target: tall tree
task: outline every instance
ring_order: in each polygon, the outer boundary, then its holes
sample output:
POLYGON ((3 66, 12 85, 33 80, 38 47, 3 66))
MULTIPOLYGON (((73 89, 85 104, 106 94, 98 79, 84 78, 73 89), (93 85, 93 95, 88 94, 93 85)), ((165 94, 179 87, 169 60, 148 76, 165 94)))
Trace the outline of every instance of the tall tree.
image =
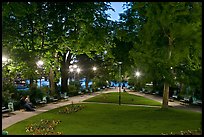
POLYGON ((167 109, 168 105, 169 91, 169 87, 174 81, 175 74, 173 73, 174 69, 187 59, 189 59, 194 62, 194 67, 201 68, 201 3, 197 2, 164 2, 166 3, 158 2, 159 3, 151 2, 145 2, 143 3, 132 3, 130 10, 134 11, 135 15, 134 18, 135 22, 140 22, 142 19, 142 25, 138 24, 137 29, 137 34, 139 41, 135 42, 134 48, 130 53, 133 58, 135 63, 139 65, 143 68, 147 70, 148 74, 154 75, 157 79, 163 80, 164 84, 163 97, 163 102, 162 107, 167 109))
MULTIPOLYGON (((68 68, 70 62, 74 56, 80 54, 84 54, 91 55, 91 51, 95 51, 99 53, 112 46, 109 41, 110 37, 108 36, 109 30, 109 23, 107 19, 108 15, 104 12, 110 8, 109 3, 99 2, 78 3, 72 2, 57 3, 55 2, 41 2, 37 3, 33 2, 29 2, 11 3, 8 2, 3 4, 3 44, 12 50, 16 49, 15 47, 19 48, 28 52, 33 56, 32 61, 33 63, 37 61, 37 59, 43 58, 49 56, 52 58, 57 58, 60 65, 62 91, 67 92, 68 68), (8 40, 12 39, 12 41, 8 40)), ((46 63, 52 66, 52 59, 48 59, 49 63, 46 63)))

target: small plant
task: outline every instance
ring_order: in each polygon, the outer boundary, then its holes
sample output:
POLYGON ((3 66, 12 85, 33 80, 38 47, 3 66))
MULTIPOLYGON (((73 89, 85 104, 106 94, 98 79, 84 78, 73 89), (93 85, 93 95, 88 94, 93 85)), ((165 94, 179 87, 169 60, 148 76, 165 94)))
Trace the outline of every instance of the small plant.
POLYGON ((40 119, 42 120, 38 123, 31 124, 25 128, 26 132, 28 132, 32 134, 33 135, 60 135, 63 133, 59 132, 55 132, 54 129, 61 121, 59 120, 48 120, 40 119))
POLYGON ((68 114, 79 111, 80 110, 84 108, 84 105, 79 105, 73 104, 73 101, 72 104, 67 106, 68 107, 65 107, 59 110, 59 113, 63 113, 68 114))

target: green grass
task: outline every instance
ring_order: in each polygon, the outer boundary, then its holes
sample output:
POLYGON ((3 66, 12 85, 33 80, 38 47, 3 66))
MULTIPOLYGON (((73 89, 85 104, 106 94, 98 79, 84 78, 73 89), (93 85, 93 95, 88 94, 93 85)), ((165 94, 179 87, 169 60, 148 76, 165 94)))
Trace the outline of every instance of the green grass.
MULTIPOLYGON (((144 105, 161 106, 161 103, 153 100, 149 99, 139 96, 131 94, 129 94, 126 92, 121 92, 121 104, 127 104, 144 105)), ((119 103, 119 93, 115 92, 109 92, 111 93, 101 94, 92 98, 90 98, 86 100, 83 101, 85 102, 94 102, 111 103, 119 103)))
POLYGON ((170 108, 168 109, 154 108, 135 106, 118 105, 112 104, 95 104, 83 103, 84 107, 82 110, 75 112, 70 114, 58 113, 63 107, 51 110, 52 111, 45 112, 22 121, 11 126, 4 130, 8 131, 9 135, 26 135, 25 128, 28 125, 38 122, 42 119, 54 120, 58 120, 62 121, 56 126, 55 132, 62 132, 63 135, 70 135, 75 134, 82 135, 91 134, 89 135, 106 134, 121 134, 126 135, 130 134, 139 135, 145 134, 146 135, 161 135, 161 133, 168 133, 172 132, 175 133, 181 131, 189 130, 193 130, 201 128, 201 113, 198 113, 189 111, 170 108))

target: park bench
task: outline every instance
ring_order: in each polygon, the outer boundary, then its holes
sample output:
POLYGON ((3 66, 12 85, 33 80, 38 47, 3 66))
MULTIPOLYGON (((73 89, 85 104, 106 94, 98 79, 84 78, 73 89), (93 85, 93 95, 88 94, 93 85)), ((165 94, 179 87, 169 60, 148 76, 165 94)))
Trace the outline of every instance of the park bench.
POLYGON ((59 99, 52 96, 49 97, 49 98, 51 102, 57 102, 58 100, 59 99))
POLYGON ((2 106, 2 113, 10 112, 12 110, 7 108, 5 108, 7 107, 2 106))
POLYGON ((61 98, 67 100, 68 100, 69 95, 68 97, 66 92, 62 94, 60 94, 60 96, 61 98))
POLYGON ((36 99, 35 100, 36 104, 46 104, 47 102, 46 95, 45 98, 44 96, 42 100, 38 98, 36 99))
POLYGON ((190 102, 190 98, 183 97, 185 98, 180 100, 180 104, 184 105, 188 105, 190 102))
POLYGON ((192 103, 193 105, 197 105, 201 106, 202 104, 202 100, 200 100, 194 97, 192 97, 192 103))

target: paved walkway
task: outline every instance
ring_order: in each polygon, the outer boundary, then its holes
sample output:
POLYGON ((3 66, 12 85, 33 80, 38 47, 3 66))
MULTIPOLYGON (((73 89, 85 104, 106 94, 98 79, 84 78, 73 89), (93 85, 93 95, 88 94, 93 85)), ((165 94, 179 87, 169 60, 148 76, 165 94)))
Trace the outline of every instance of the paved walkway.
MULTIPOLYGON (((12 112, 10 117, 6 117, 2 118, 2 130, 18 122, 31 117, 33 116, 49 110, 63 106, 70 104, 73 102, 74 104, 77 103, 83 103, 81 102, 87 99, 95 96, 102 93, 113 92, 118 92, 118 89, 108 89, 110 90, 95 92, 89 95, 90 94, 82 95, 84 96, 78 95, 80 96, 68 97, 70 98, 66 101, 62 101, 57 103, 51 103, 47 104, 43 107, 37 108, 36 111, 29 112, 25 111, 16 111, 12 112)), ((169 105, 176 108, 185 109, 192 110, 190 111, 202 112, 201 107, 193 107, 185 105, 181 105, 180 103, 175 101, 176 102, 169 102, 169 105)), ((138 92, 132 92, 128 91, 128 93, 146 97, 157 101, 162 102, 162 97, 159 97, 155 95, 151 95, 138 92)), ((120 104, 123 105, 125 104, 120 104)), ((149 107, 148 105, 147 107, 149 107)))
POLYGON ((19 110, 12 112, 11 112, 9 117, 2 117, 2 130, 16 123, 25 119, 27 119, 31 117, 46 111, 57 108, 63 106, 73 103, 82 103, 82 101, 95 96, 102 93, 111 92, 117 92, 117 89, 110 89, 106 91, 105 90, 103 91, 95 92, 89 95, 89 94, 75 96, 73 97, 68 97, 70 98, 66 101, 59 101, 56 103, 51 103, 47 104, 43 107, 37 108, 36 111, 31 111, 31 112, 19 110))
MULTIPOLYGON (((184 105, 179 102, 180 101, 175 100, 172 102, 169 101, 168 104, 169 107, 172 107, 180 109, 184 109, 188 110, 202 113, 202 108, 200 106, 188 105, 189 104, 184 105)), ((157 95, 155 95, 147 94, 139 92, 134 92, 128 91, 128 93, 133 94, 140 96, 141 96, 157 101, 161 103, 162 103, 162 97, 157 95)))

